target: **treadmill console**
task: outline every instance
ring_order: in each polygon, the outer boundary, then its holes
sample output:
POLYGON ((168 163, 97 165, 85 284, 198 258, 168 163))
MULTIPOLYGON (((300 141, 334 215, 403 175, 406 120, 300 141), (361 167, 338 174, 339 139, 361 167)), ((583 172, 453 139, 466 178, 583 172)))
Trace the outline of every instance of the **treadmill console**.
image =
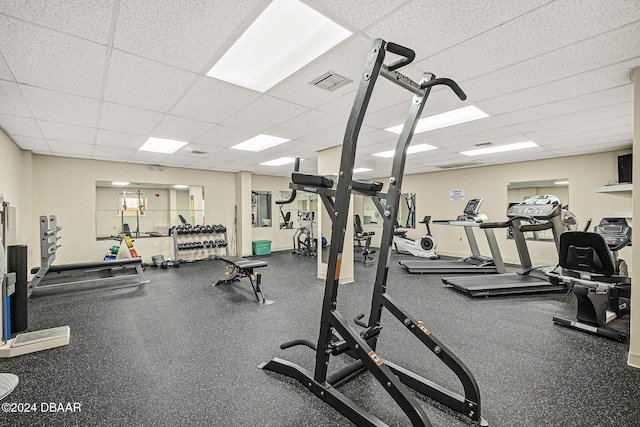
POLYGON ((551 195, 543 195, 537 196, 529 197, 523 201, 510 207, 507 212, 507 217, 528 217, 538 219, 548 219, 558 215, 561 213, 561 202, 558 197, 551 195))
POLYGON ((594 228, 594 232, 602 235, 611 251, 616 251, 626 246, 631 245, 631 238, 632 230, 629 226, 625 218, 603 218, 598 225, 594 228))
POLYGON ((486 217, 478 213, 481 204, 484 199, 470 199, 467 203, 463 211, 463 214, 457 217, 457 221, 469 221, 482 222, 486 221, 486 217))

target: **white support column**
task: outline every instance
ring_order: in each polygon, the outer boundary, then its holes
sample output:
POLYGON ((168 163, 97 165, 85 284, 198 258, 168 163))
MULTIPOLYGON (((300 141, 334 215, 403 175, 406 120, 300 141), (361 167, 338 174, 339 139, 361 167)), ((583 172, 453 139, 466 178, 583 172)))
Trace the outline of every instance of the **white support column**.
MULTIPOLYGON (((630 348, 628 360, 628 364, 635 367, 640 368, 640 273, 632 281, 632 287, 630 333, 630 348)), ((636 67, 632 72, 632 78, 634 82, 634 119, 633 142, 633 176, 632 180, 636 187, 640 187, 640 67, 636 67)), ((634 248, 632 258, 632 271, 636 272, 640 272, 640 250, 634 248)), ((633 193, 633 212, 640 212, 640 192, 638 188, 633 193)), ((640 242, 640 223, 633 227, 632 241, 640 242)))
MULTIPOLYGON (((342 284, 354 282, 354 266, 353 229, 353 196, 351 196, 351 201, 349 209, 346 233, 343 249, 343 256, 341 264, 339 284, 342 284)), ((318 252, 317 257, 318 277, 322 279, 326 279, 327 263, 323 263, 323 253, 328 253, 328 249, 323 250, 321 242, 324 235, 329 243, 330 241, 332 223, 322 202, 318 199, 318 252)), ((342 150, 342 146, 338 146, 318 152, 318 174, 323 175, 337 175, 340 164, 342 150)))

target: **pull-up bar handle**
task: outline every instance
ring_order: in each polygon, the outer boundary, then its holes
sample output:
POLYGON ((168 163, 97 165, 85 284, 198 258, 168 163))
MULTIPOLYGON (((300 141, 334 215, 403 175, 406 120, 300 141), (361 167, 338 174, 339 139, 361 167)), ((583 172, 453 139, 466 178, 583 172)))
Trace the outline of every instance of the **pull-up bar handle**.
POLYGON ((456 94, 461 100, 466 100, 467 97, 463 90, 460 88, 456 82, 448 78, 438 78, 422 83, 421 89, 425 89, 425 88, 437 85, 445 85, 450 87, 456 94))
POLYGON ((415 52, 412 50, 403 46, 390 42, 386 42, 386 50, 393 53, 405 57, 389 65, 388 66, 388 70, 391 71, 395 70, 407 65, 412 62, 415 58, 415 52))
MULTIPOLYGON (((297 193, 296 190, 292 190, 288 197, 284 199, 274 201, 278 205, 284 204, 288 204, 294 201, 297 193)), ((294 173, 299 171, 300 159, 301 158, 297 157, 295 159, 294 169, 294 173)))

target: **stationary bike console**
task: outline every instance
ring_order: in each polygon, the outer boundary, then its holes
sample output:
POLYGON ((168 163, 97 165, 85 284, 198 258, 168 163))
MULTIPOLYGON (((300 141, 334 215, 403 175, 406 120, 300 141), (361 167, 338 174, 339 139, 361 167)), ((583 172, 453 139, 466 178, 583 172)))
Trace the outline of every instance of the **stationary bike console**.
POLYGON ((602 235, 608 246, 611 251, 617 251, 626 246, 631 246, 631 236, 632 230, 629 226, 625 218, 603 218, 598 225, 594 228, 594 232, 602 235))

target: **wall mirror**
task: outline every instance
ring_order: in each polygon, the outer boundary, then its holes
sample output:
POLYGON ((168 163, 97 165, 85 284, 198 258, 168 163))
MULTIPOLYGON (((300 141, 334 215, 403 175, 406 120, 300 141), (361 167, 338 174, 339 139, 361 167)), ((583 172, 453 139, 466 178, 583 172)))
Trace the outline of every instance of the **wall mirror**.
POLYGON ((251 195, 251 209, 252 227, 272 227, 272 202, 271 204, 272 195, 270 191, 262 191, 252 190, 251 195))
POLYGON ((180 224, 205 225, 204 202, 204 190, 203 186, 176 184, 165 184, 101 181, 96 181, 96 239, 101 240, 109 239, 127 231, 131 236, 136 238, 169 236, 171 228, 180 224))
MULTIPOLYGON (((507 200, 510 206, 513 204, 518 203, 531 196, 542 195, 556 195, 562 202, 563 208, 562 212, 565 231, 570 230, 575 230, 579 226, 578 219, 569 211, 569 180, 565 178, 553 179, 507 183, 507 200)), ((530 240, 554 242, 552 230, 546 230, 539 232, 525 232, 525 239, 530 240)), ((512 231, 508 230, 507 238, 512 238, 512 231)))
MULTIPOLYGON (((415 228, 416 214, 416 193, 402 193, 398 208, 397 220, 400 228, 415 228)), ((363 197, 363 203, 362 224, 368 226, 373 227, 382 228, 383 224, 383 218, 370 197, 363 197)))

